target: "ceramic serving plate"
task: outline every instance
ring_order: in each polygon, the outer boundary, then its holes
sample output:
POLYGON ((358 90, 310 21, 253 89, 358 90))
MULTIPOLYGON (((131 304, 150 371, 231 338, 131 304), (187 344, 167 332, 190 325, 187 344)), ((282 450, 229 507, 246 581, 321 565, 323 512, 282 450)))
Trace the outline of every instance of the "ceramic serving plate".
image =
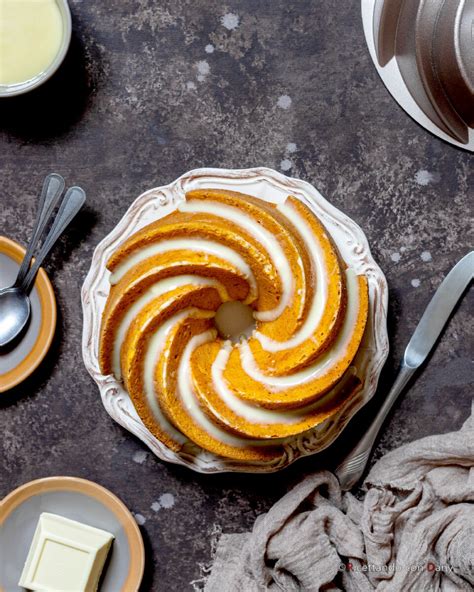
POLYGON ((85 365, 98 386, 104 406, 113 419, 137 436, 161 459, 186 466, 203 473, 213 473, 226 471, 269 472, 283 468, 301 457, 318 452, 330 445, 339 435, 352 417, 374 395, 380 372, 388 353, 388 340, 386 326, 386 317, 388 293, 385 277, 371 255, 366 237, 354 222, 328 202, 314 187, 303 181, 287 177, 270 169, 262 168, 232 170, 203 168, 189 172, 169 185, 153 189, 141 195, 130 207, 116 227, 96 248, 90 269, 82 290, 84 324, 82 348, 85 365), (188 191, 201 188, 219 188, 237 191, 272 202, 282 202, 290 194, 301 200, 312 208, 331 234, 345 260, 356 272, 365 274, 368 278, 370 303, 367 329, 355 363, 365 378, 364 388, 330 418, 312 430, 293 438, 284 445, 281 457, 272 462, 250 465, 217 456, 192 446, 184 452, 177 453, 167 448, 151 434, 141 421, 128 395, 121 384, 112 376, 103 376, 99 369, 98 352, 101 317, 109 291, 109 274, 105 264, 118 245, 142 227, 172 212, 188 191))
POLYGON ((12 592, 24 590, 18 583, 33 537, 41 512, 51 512, 108 531, 115 537, 110 554, 105 566, 100 587, 100 592, 138 592, 144 569, 144 545, 139 529, 132 515, 123 503, 107 489, 93 482, 73 477, 49 477, 29 482, 16 489, 0 502, 0 592, 12 592))
MULTIPOLYGON (((7 348, 0 348, 0 393, 10 389, 19 384, 35 370, 48 352, 55 332, 57 311, 53 288, 44 269, 40 269, 33 288, 30 294, 31 310, 31 317, 27 328, 20 341, 7 348)), ((0 288, 11 286, 15 279, 25 252, 24 247, 5 237, 0 237, 0 288)))

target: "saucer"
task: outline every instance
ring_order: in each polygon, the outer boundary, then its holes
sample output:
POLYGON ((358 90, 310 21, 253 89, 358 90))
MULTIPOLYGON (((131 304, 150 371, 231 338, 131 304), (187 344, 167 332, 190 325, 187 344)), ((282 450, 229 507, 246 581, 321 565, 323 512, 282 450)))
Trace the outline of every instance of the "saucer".
MULTIPOLYGON (((45 271, 41 268, 38 274, 33 288, 30 294, 31 310, 31 317, 26 331, 18 344, 11 348, 0 349, 0 393, 5 391, 19 384, 35 370, 44 358, 49 349, 55 332, 57 312, 54 292, 50 281, 45 271)), ((14 281, 25 252, 24 247, 5 237, 0 237, 0 288, 12 285, 14 281)))
POLYGON ((101 581, 100 592, 130 592, 138 590, 143 575, 145 555, 143 541, 138 527, 132 515, 120 499, 103 487, 90 481, 73 477, 48 477, 24 484, 5 497, 0 503, 0 592, 22 591, 18 584, 39 517, 42 512, 51 512, 110 532, 115 538, 101 581))

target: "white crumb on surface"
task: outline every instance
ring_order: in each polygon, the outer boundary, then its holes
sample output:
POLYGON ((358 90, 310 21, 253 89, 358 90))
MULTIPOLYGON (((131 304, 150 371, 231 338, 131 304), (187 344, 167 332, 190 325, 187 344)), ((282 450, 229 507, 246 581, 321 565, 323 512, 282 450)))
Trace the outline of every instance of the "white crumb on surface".
POLYGON ((401 246, 403 247, 399 247, 401 248, 399 249, 401 253, 403 253, 407 250, 405 246, 401 246))
POLYGON ((133 456, 133 461, 139 464, 143 464, 146 461, 148 454, 146 451, 137 451, 133 456))
POLYGON ((160 496, 159 501, 160 504, 163 508, 168 509, 173 507, 175 503, 175 499, 173 495, 170 493, 165 493, 160 496))
POLYGON ((419 169, 415 174, 415 180, 418 185, 422 186, 426 186, 435 180, 435 176, 430 172, 424 169, 419 169))
POLYGON ((400 261, 401 257, 400 253, 396 252, 395 252, 390 255, 392 261, 396 263, 398 263, 400 261))
POLYGON ((198 62, 197 61, 196 67, 198 72, 197 76, 197 80, 201 82, 204 81, 210 72, 210 68, 209 64, 206 60, 202 60, 198 62))
POLYGON ((142 514, 138 513, 134 513, 134 518, 138 525, 142 525, 145 524, 146 520, 146 519, 142 514))
POLYGON ((290 170, 291 169, 293 165, 292 162, 288 159, 283 159, 280 164, 280 166, 281 170, 286 171, 290 170))
POLYGON ((239 16, 237 14, 233 13, 227 13, 221 17, 221 23, 226 29, 230 30, 234 30, 239 27, 240 20, 239 16))
POLYGON ((286 147, 287 154, 288 153, 294 153, 297 151, 297 147, 296 143, 290 142, 289 142, 286 147))
POLYGON ((196 84, 192 81, 188 81, 186 84, 187 91, 188 90, 195 90, 196 88, 196 84))
POLYGON ((415 288, 419 287, 421 283, 419 279, 416 278, 411 280, 411 285, 415 288))
POLYGON ((209 54, 212 54, 215 50, 215 49, 214 45, 210 44, 207 44, 205 47, 205 52, 209 54))
POLYGON ((158 501, 156 501, 151 504, 151 508, 154 512, 158 512, 162 509, 168 509, 172 508, 175 504, 175 499, 172 493, 164 493, 159 497, 158 501))
POLYGON ((290 108, 292 103, 292 98, 288 95, 281 95, 278 99, 277 103, 278 107, 285 110, 290 108))
POLYGON ((420 256, 421 258, 424 262, 428 262, 432 260, 432 257, 430 252, 428 251, 423 251, 420 256))

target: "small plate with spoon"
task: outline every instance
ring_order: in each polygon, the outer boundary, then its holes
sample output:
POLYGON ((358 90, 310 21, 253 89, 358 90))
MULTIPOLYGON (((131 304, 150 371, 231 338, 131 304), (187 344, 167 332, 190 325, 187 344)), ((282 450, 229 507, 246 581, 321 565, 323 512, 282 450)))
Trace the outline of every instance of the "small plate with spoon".
POLYGON ((41 265, 63 232, 81 208, 85 200, 85 193, 80 187, 70 187, 62 197, 65 184, 61 176, 53 173, 46 177, 39 202, 38 212, 32 238, 26 251, 18 244, 4 237, 0 237, 0 393, 17 385, 33 372, 47 353, 53 337, 56 323, 56 306, 53 289, 49 280, 41 265), (41 241, 41 245, 34 260, 33 256, 41 241))

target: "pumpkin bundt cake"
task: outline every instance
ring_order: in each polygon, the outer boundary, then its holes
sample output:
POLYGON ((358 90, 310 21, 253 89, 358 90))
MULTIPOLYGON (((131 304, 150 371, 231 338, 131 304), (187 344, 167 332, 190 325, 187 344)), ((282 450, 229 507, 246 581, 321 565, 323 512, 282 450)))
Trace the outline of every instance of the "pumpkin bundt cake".
POLYGON ((215 454, 242 461, 259 462, 279 457, 284 440, 312 429, 337 411, 362 386, 353 363, 364 333, 368 312, 368 280, 347 267, 323 225, 309 208, 293 196, 278 205, 232 191, 209 189, 188 192, 176 211, 138 231, 119 246, 108 262, 111 287, 102 320, 99 357, 102 372, 122 380, 143 422, 158 439, 177 452, 189 441, 215 454), (215 316, 222 303, 238 301, 251 308, 256 328, 236 342, 224 338, 216 328, 215 316))

